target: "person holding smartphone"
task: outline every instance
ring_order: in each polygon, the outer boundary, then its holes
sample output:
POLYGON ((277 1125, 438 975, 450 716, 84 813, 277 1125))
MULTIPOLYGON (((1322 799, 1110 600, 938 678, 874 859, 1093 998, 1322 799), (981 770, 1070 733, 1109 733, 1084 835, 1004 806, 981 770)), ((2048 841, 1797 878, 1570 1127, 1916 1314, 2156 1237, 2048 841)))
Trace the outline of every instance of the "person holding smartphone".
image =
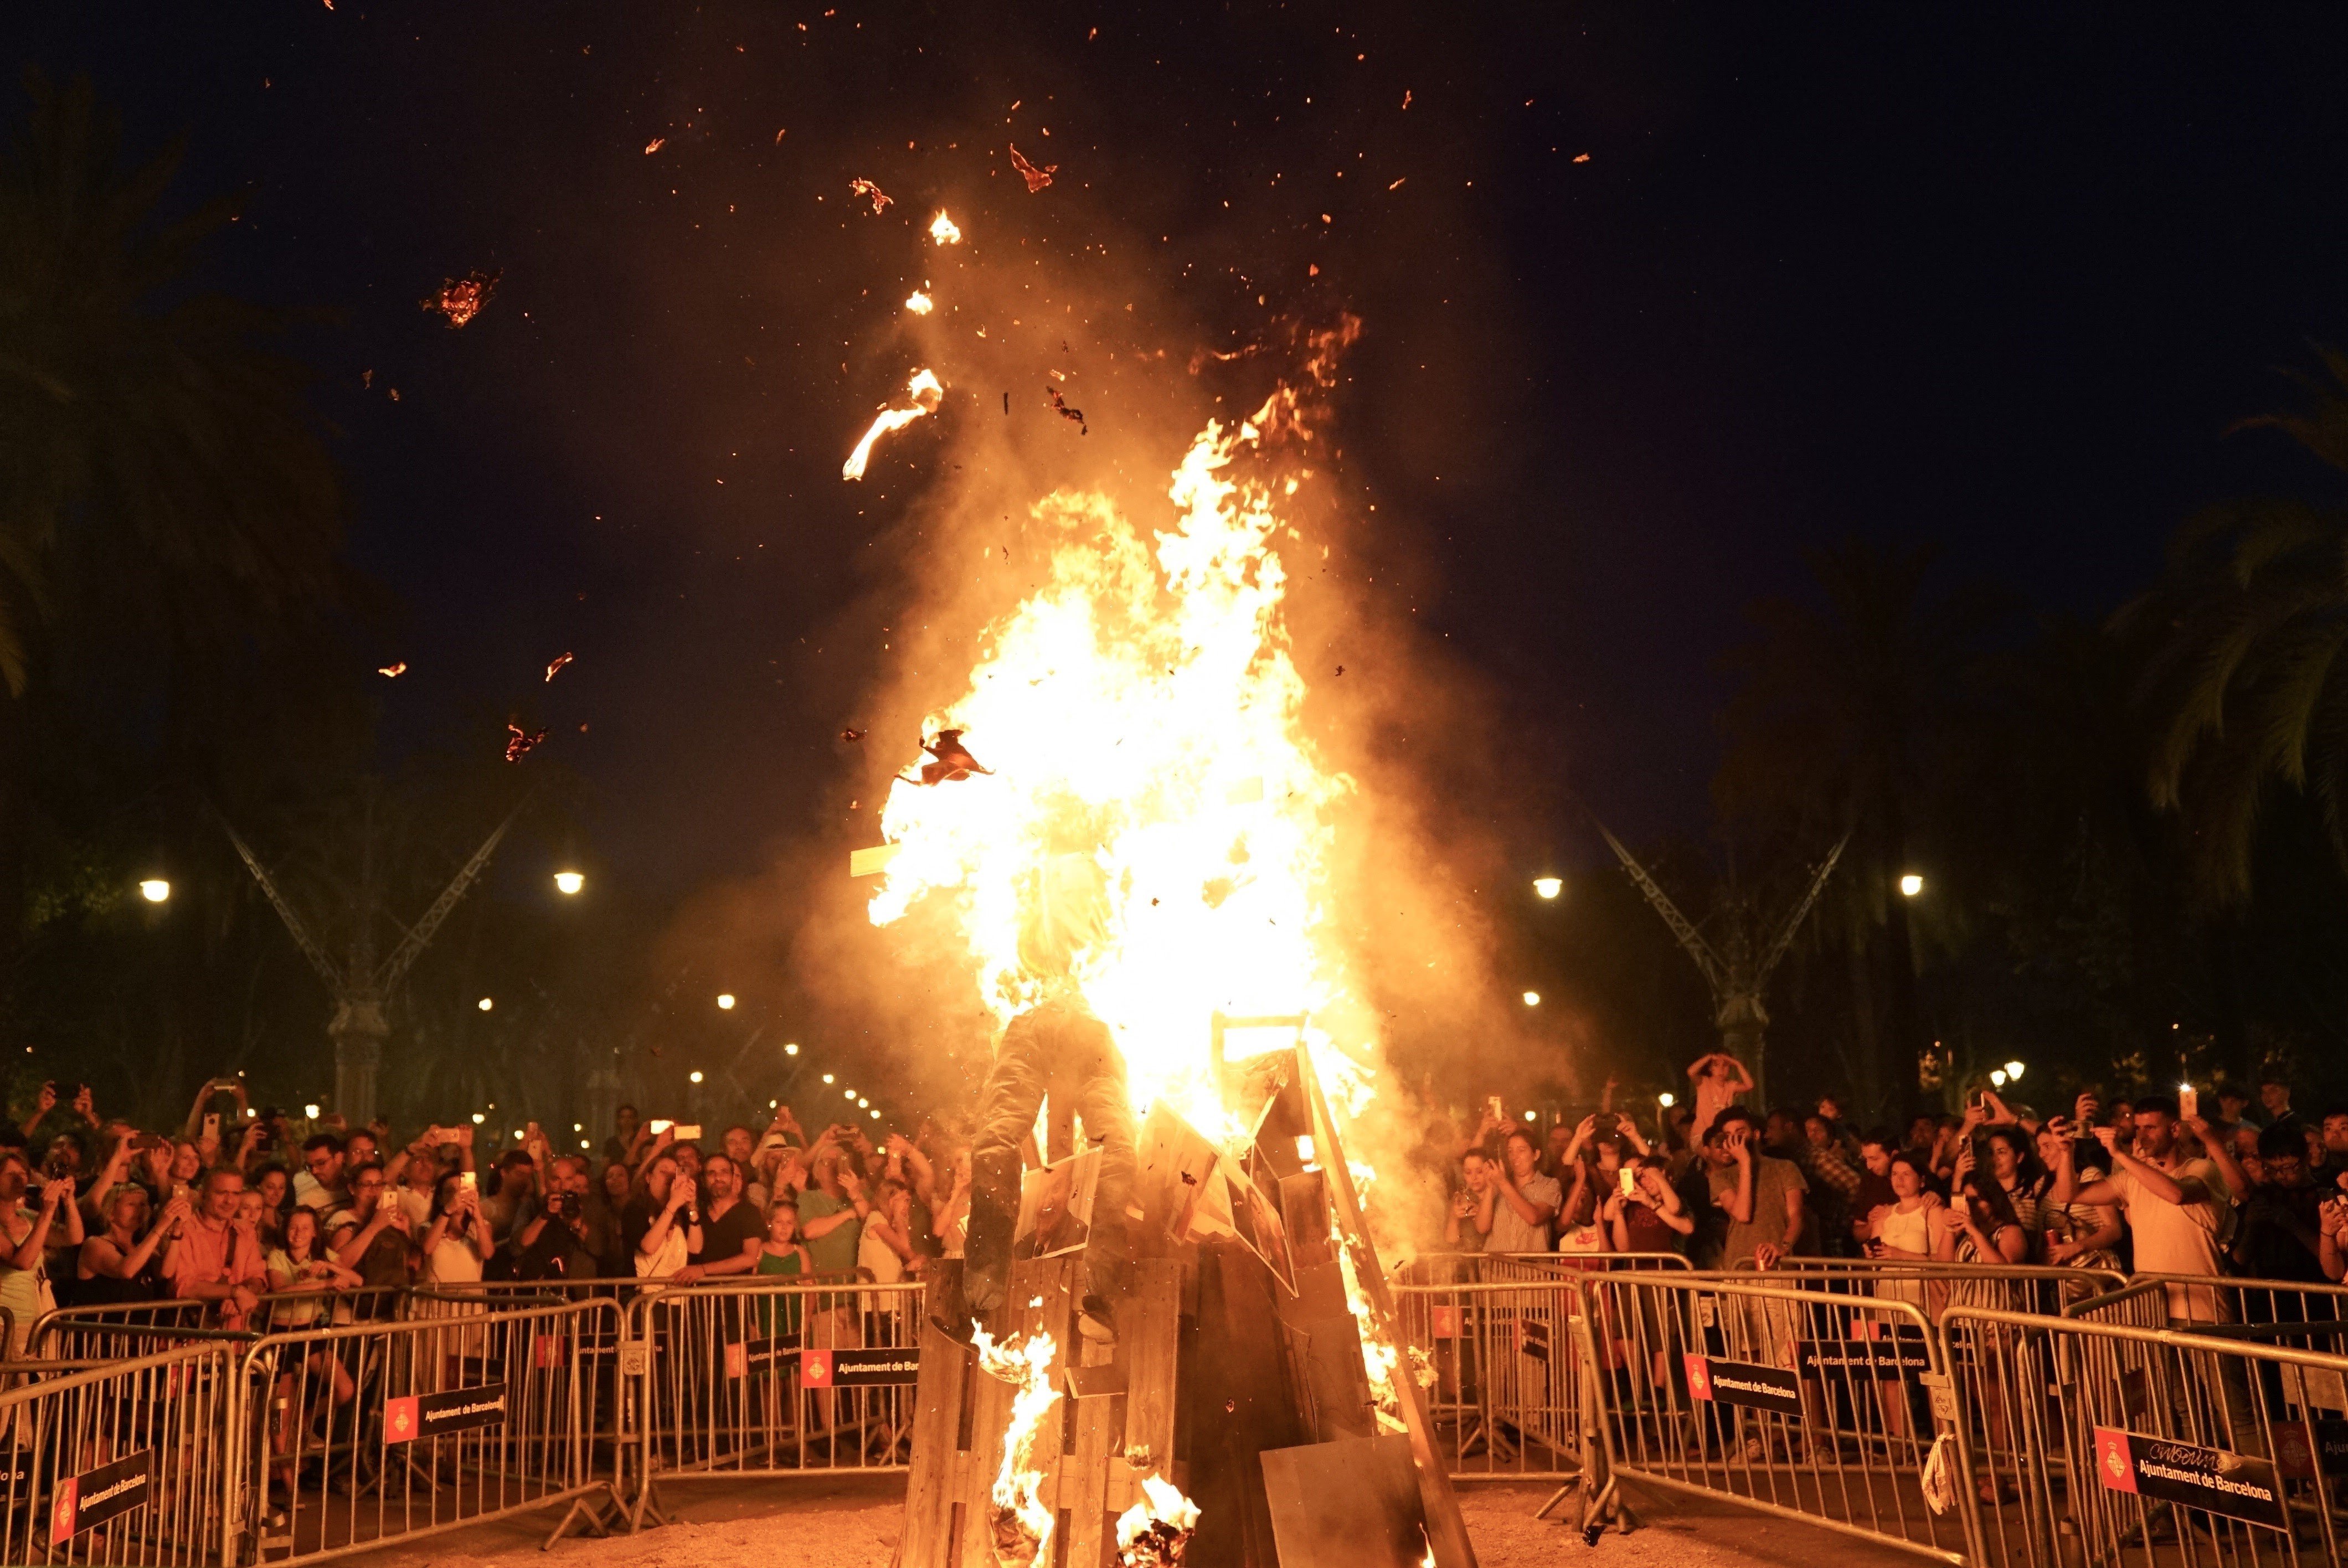
MULTIPOLYGON (((2135 1267, 2142 1273, 2214 1276, 2224 1273, 2220 1258, 2240 1169, 2200 1120, 2180 1121, 2176 1100, 2151 1094, 2135 1102, 2133 1147, 2123 1145, 2112 1128, 2095 1129, 2113 1160, 2113 1173, 2101 1182, 2080 1184, 2065 1126, 2051 1194, 2055 1204, 2114 1204, 2122 1208, 2135 1243, 2135 1267)), ((2170 1283, 2166 1288, 2166 1317, 2172 1327, 2228 1322, 2227 1306, 2211 1286, 2170 1283)))
POLYGON ((1447 1214, 1444 1235, 1445 1249, 1450 1253, 1483 1253, 1493 1225, 1497 1189, 1492 1180, 1491 1163, 1480 1151, 1471 1150, 1462 1157, 1460 1173, 1461 1185, 1452 1195, 1447 1214))
POLYGON ((1653 1154, 1644 1154, 1623 1166, 1617 1190, 1609 1195, 1601 1214, 1610 1231, 1613 1250, 1619 1253, 1680 1253, 1695 1231, 1695 1222, 1667 1179, 1667 1163, 1653 1154))

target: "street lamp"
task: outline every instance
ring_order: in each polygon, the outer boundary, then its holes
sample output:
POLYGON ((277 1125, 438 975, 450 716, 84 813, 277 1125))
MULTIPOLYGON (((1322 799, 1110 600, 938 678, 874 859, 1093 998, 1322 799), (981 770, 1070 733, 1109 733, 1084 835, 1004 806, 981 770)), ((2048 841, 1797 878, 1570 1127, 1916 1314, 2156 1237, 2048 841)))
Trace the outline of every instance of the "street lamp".
POLYGON ((2003 1069, 2009 1081, 2017 1081, 2024 1076, 2025 1065, 2022 1061, 2010 1061, 2003 1064, 2003 1069))
POLYGON ((700 1070, 695 1070, 689 1074, 689 1082, 698 1085, 704 1081, 704 1074, 700 1070))
POLYGON ((171 885, 168 879, 158 877, 149 877, 140 881, 138 885, 139 895, 149 903, 160 905, 168 901, 171 895, 171 885))
POLYGON ((1534 879, 1533 887, 1537 895, 1546 900, 1558 898, 1562 889, 1562 878, 1553 876, 1545 876, 1534 879))
POLYGON ((479 1011, 487 1012, 492 1010, 494 999, 485 996, 479 999, 477 1006, 479 1011))
POLYGON ((1901 876, 1898 884, 1900 891, 1903 897, 1911 898, 1921 895, 1924 886, 1924 880, 1920 874, 1909 873, 1901 876))
POLYGON ((1658 1102, 1661 1106, 1667 1110, 1673 1107, 1675 1103, 1675 1096, 1667 1091, 1657 1095, 1658 1102))
POLYGON ((837 1081, 834 1074, 828 1072, 822 1075, 822 1082, 827 1085, 832 1085, 837 1081))
POLYGON ((1528 989, 1522 993, 1523 1004, 1529 1008, 1538 1007, 1542 999, 1539 991, 1528 989))
POLYGON ((305 1119, 314 1122, 321 1115, 321 1106, 314 1102, 305 1104, 304 1108, 305 1119))
POLYGON ((2002 1069, 1992 1071, 1989 1076, 1993 1087, 2003 1088, 2008 1081, 2008 1074, 2002 1069))
POLYGON ((572 869, 557 871, 552 877, 558 892, 567 897, 578 895, 582 890, 584 879, 581 872, 572 869))
POLYGON ((787 1056, 795 1057, 799 1053, 799 1047, 797 1042, 788 1042, 784 1047, 784 1052, 787 1056))
POLYGON ((717 1007, 722 1010, 731 1010, 736 1007, 736 998, 731 993, 720 993, 716 999, 717 1007))
POLYGON ((844 1090, 844 1098, 851 1102, 857 1099, 856 1091, 851 1088, 844 1090))

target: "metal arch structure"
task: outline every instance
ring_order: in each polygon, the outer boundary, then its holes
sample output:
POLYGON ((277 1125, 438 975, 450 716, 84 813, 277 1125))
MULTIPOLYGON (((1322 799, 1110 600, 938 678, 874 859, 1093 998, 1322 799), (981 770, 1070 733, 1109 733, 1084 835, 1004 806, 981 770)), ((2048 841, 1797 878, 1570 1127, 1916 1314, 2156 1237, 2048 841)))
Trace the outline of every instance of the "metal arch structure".
POLYGON ((1814 907, 1849 839, 1849 831, 1837 840, 1813 873, 1803 895, 1790 908, 1764 949, 1756 954, 1754 938, 1757 921, 1749 900, 1732 890, 1725 903, 1729 924, 1725 958, 1684 915, 1622 842, 1592 815, 1592 822, 1626 872, 1694 962, 1710 989, 1723 1052, 1748 1063, 1758 1092, 1766 1104, 1766 1032, 1768 1018, 1764 999, 1768 980, 1814 907))
POLYGON ((383 1042, 389 1033, 386 999, 421 956, 449 915, 486 869, 497 847, 527 803, 526 795, 485 839, 386 958, 375 961, 372 923, 376 904, 371 835, 359 898, 362 907, 346 961, 338 962, 315 936, 249 845, 223 817, 223 830, 296 944, 326 987, 335 1005, 327 1029, 335 1048, 335 1106, 355 1128, 374 1121, 376 1112, 376 1081, 383 1042))

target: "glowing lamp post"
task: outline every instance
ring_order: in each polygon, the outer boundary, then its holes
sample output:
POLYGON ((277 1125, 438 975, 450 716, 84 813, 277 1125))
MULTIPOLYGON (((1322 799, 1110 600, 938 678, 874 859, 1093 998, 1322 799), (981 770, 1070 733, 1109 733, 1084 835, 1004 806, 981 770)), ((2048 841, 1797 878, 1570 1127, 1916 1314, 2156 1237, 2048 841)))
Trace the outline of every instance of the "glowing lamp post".
POLYGON ((1540 1005, 1541 998, 1538 991, 1529 989, 1522 993, 1522 1000, 1524 1005, 1529 1008, 1535 1008, 1540 1005))
POLYGON ((1924 888, 1924 880, 1921 875, 1913 873, 1901 875, 1898 884, 1899 889, 1903 897, 1912 898, 1921 895, 1924 888))
POLYGON ((566 869, 556 872, 553 876, 553 882, 559 893, 567 897, 575 897, 582 891, 584 880, 583 875, 576 870, 566 869))
POLYGON ((1562 878, 1553 876, 1545 876, 1534 879, 1532 886, 1538 897, 1545 900, 1553 900, 1560 895, 1562 888, 1562 878))
POLYGON ((170 898, 172 888, 169 880, 161 877, 151 877, 139 881, 138 887, 141 897, 149 904, 161 905, 170 898))

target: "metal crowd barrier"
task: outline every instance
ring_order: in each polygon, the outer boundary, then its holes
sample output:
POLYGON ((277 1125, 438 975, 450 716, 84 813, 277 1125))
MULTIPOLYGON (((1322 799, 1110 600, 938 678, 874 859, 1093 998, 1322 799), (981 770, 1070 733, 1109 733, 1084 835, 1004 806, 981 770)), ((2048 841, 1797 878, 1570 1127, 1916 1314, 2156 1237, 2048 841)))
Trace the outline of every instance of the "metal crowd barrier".
POLYGON ((140 1303, 53 1308, 36 1318, 27 1335, 26 1356, 35 1360, 91 1362, 149 1353, 158 1345, 156 1334, 127 1335, 121 1330, 205 1329, 206 1304, 198 1300, 169 1298, 140 1303))
MULTIPOLYGON (((2065 1568, 2075 1563, 2151 1568, 2342 1563, 2348 1481, 2348 1358, 2256 1341, 2256 1324, 2223 1337, 2074 1317, 2060 1320, 1959 1306, 1942 1321, 1943 1348, 1959 1378, 1962 1460, 1957 1487, 1980 1568, 2065 1568)), ((2130 1289, 2158 1295, 2165 1282, 2149 1280, 2130 1289)))
POLYGON ((1566 1480, 1582 1473, 1581 1366, 1569 1327, 1578 1301, 1564 1282, 1595 1271, 1685 1273, 1685 1260, 1673 1253, 1583 1255, 1451 1254, 1416 1256, 1395 1271, 1395 1296, 1399 1329, 1421 1370, 1427 1409, 1453 1480, 1566 1480))
POLYGON ((908 1469, 925 1286, 917 1280, 880 1286, 841 1276, 832 1280, 746 1276, 705 1280, 687 1288, 645 1289, 631 1302, 622 1321, 623 1452, 623 1486, 633 1483, 632 1528, 641 1528, 647 1514, 664 1519, 654 1495, 658 1482, 908 1469))
POLYGON ((1875 1258, 1828 1258, 1800 1256, 1781 1259, 1765 1273, 1742 1261, 1728 1272, 1739 1277, 1756 1276, 1787 1287, 1864 1295, 1910 1301, 1936 1321, 1948 1307, 1959 1304, 2026 1313, 2058 1314, 2072 1306, 2126 1286, 2131 1277, 2118 1271, 2102 1268, 1875 1258))
POLYGON ((1782 1287, 1747 1276, 1622 1273, 1590 1276, 1570 1284, 1582 1301, 1575 1327, 1590 1377, 1593 1463, 1581 1483, 1581 1527, 1591 1542, 1609 1521, 1627 1529, 1634 1522, 1617 1491, 1622 1480, 1727 1501, 1957 1564, 1966 1562, 1962 1520, 1927 1502, 1924 1472, 1955 1418, 1945 1363, 1922 1307, 1904 1298, 1782 1287))
POLYGON ((117 1360, 102 1368, 63 1373, 0 1394, 0 1563, 198 1565, 223 1561, 232 1487, 226 1472, 229 1456, 221 1440, 232 1401, 236 1342, 220 1339, 117 1360))
POLYGON ((1403 1259, 1388 1272, 1393 1284, 1399 1287, 1484 1283, 1535 1283, 1557 1279, 1594 1267, 1689 1270, 1691 1266, 1684 1255, 1674 1253, 1570 1255, 1556 1253, 1502 1254, 1424 1253, 1403 1259))
POLYGON ((332 1556, 570 1501, 549 1543, 583 1512, 600 1529, 599 1502, 618 1503, 613 1480, 596 1458, 607 1415, 605 1368, 616 1340, 616 1305, 605 1299, 489 1309, 483 1302, 417 1292, 407 1317, 272 1333, 249 1346, 239 1359, 237 1399, 226 1430, 232 1450, 230 1538, 248 1561, 293 1563, 332 1556))

